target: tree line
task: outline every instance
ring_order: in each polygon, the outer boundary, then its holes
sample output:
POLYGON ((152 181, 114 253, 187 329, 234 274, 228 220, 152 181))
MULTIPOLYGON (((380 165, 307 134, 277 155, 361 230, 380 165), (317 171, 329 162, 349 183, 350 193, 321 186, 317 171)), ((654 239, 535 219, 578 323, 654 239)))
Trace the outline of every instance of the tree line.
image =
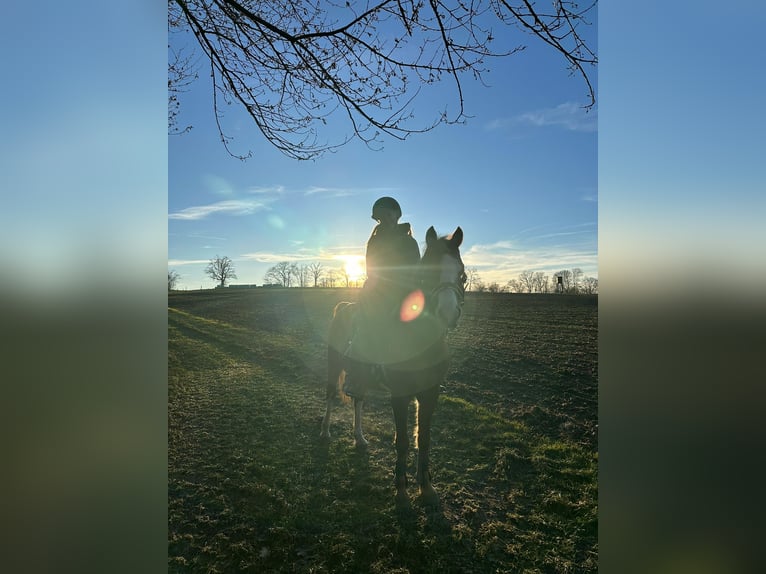
MULTIPOLYGON (((541 271, 526 270, 502 285, 496 281, 488 283, 483 281, 476 267, 466 269, 466 290, 474 292, 505 293, 533 293, 598 294, 598 279, 584 275, 580 268, 564 269, 549 275, 541 271)), ((362 287, 365 277, 352 278, 344 268, 328 268, 318 262, 301 263, 282 261, 269 268, 263 278, 264 286, 293 287, 320 287, 324 288, 347 287, 362 287)), ((227 257, 217 256, 210 261, 205 270, 207 276, 218 282, 218 287, 224 287, 233 279, 237 278, 233 261, 227 257)), ((168 290, 174 290, 180 278, 179 274, 173 270, 168 270, 168 290)))
POLYGON ((300 263, 283 261, 269 268, 264 276, 264 284, 285 287, 357 287, 363 283, 363 278, 354 280, 344 268, 326 268, 320 262, 310 263, 300 263))
POLYGON ((580 268, 567 269, 561 270, 549 275, 541 271, 524 270, 516 278, 508 280, 504 285, 497 282, 485 283, 481 278, 476 268, 466 269, 467 280, 466 291, 504 293, 533 293, 598 294, 598 278, 586 276, 580 268))

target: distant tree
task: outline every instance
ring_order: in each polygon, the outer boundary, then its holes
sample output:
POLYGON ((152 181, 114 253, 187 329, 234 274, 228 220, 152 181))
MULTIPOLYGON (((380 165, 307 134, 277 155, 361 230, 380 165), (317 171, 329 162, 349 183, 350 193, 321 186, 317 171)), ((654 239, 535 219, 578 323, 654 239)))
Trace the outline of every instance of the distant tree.
POLYGON ((476 280, 473 284, 473 291, 475 291, 481 293, 487 291, 487 285, 481 280, 476 280))
POLYGON ((278 284, 284 287, 289 287, 291 282, 292 268, 291 264, 285 261, 278 263, 267 270, 266 274, 264 276, 264 283, 278 284))
POLYGON ((582 282, 582 292, 585 294, 594 294, 598 293, 598 279, 591 277, 585 277, 582 282))
MULTIPOLYGON (((403 140, 410 134, 428 131, 443 123, 449 124, 465 122, 463 80, 465 76, 481 81, 489 58, 516 54, 524 49, 514 32, 527 35, 558 53, 568 69, 583 80, 590 108, 595 104, 595 91, 588 75, 598 59, 581 34, 597 1, 580 6, 573 0, 559 0, 539 6, 527 0, 473 0, 469 2, 450 0, 378 0, 372 3, 313 0, 170 0, 168 15, 169 32, 190 31, 209 65, 213 111, 222 143, 230 154, 243 160, 252 154, 234 154, 221 123, 224 109, 233 103, 247 113, 266 140, 289 157, 308 160, 357 138, 371 147, 378 147, 384 134, 403 140), (441 109, 427 111, 432 119, 415 119, 414 106, 423 87, 445 79, 451 82, 453 104, 438 104, 441 109), (329 122, 336 126, 340 120, 348 122, 341 140, 327 143, 319 133, 329 122)), ((169 121, 172 130, 177 113, 178 86, 197 73, 192 58, 170 58, 169 80, 169 121)), ((420 95, 426 103, 432 94, 420 95)))
POLYGON ((572 268, 572 292, 576 293, 580 292, 581 282, 584 275, 580 268, 572 268))
POLYGON ((533 291, 539 293, 545 293, 546 291, 547 277, 544 272, 538 271, 534 272, 532 281, 533 285, 533 291))
POLYGON ((334 269, 330 269, 327 274, 327 285, 332 288, 334 288, 338 279, 338 275, 336 270, 334 269))
POLYGON ((309 264, 302 263, 297 265, 297 275, 298 283, 301 288, 307 287, 309 284, 310 275, 309 268, 309 264))
POLYGON ((286 285, 291 288, 295 282, 300 282, 300 267, 296 262, 291 262, 289 266, 288 284, 286 285))
POLYGON ((228 256, 221 257, 216 254, 216 257, 210 261, 205 271, 206 274, 214 280, 219 282, 219 287, 225 287, 226 282, 237 277, 234 267, 233 261, 228 256))
POLYGON ((523 290, 527 293, 532 293, 534 289, 534 272, 525 270, 520 273, 518 279, 519 283, 523 290))
POLYGON ((475 267, 471 268, 466 268, 465 271, 467 279, 466 284, 466 291, 473 291, 478 283, 481 282, 481 279, 477 269, 475 267))
POLYGON ((345 286, 347 289, 350 285, 350 276, 345 266, 342 266, 338 271, 338 273, 342 278, 345 283, 345 286))
POLYGON ((314 287, 318 287, 319 280, 324 272, 321 263, 317 262, 316 263, 312 263, 308 265, 308 270, 309 274, 313 279, 313 283, 314 287))
POLYGON ((500 286, 497 282, 492 282, 486 286, 487 291, 491 293, 497 293, 502 291, 501 287, 500 286))
POLYGON ((523 287, 519 283, 518 279, 510 279, 506 284, 506 288, 508 292, 514 293, 518 293, 523 291, 523 287))
POLYGON ((175 290, 177 284, 180 279, 180 275, 174 270, 168 270, 168 290, 170 291, 175 290))

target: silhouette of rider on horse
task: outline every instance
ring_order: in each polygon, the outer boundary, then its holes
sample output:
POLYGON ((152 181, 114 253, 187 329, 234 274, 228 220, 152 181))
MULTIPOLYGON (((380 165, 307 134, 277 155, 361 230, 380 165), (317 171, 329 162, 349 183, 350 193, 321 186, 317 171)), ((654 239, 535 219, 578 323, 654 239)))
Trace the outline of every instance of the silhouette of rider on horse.
POLYGON ((399 223, 402 213, 399 203, 393 197, 381 197, 372 206, 372 219, 378 222, 371 234, 366 246, 366 262, 367 278, 359 297, 359 308, 354 320, 354 327, 350 346, 347 355, 350 360, 350 367, 347 371, 344 393, 353 397, 364 393, 371 383, 380 383, 380 376, 374 376, 374 366, 386 363, 386 352, 400 322, 402 304, 418 287, 417 271, 420 260, 420 250, 409 223, 399 223))

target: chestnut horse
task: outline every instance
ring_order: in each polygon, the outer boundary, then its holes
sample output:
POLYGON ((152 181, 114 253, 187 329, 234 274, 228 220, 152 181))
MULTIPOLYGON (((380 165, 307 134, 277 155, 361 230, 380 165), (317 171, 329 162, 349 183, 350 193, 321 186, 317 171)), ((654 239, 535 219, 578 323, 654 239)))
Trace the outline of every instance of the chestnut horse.
POLYGON ((340 302, 335 306, 328 336, 328 370, 326 411, 322 424, 321 437, 329 438, 330 418, 337 391, 343 388, 344 378, 350 364, 363 362, 350 351, 362 347, 365 329, 368 334, 368 347, 374 347, 377 358, 375 366, 366 364, 364 369, 354 369, 354 383, 358 386, 354 395, 354 433, 356 446, 363 449, 367 444, 362 430, 361 415, 366 389, 375 385, 372 379, 379 379, 390 395, 395 424, 396 465, 394 471, 397 501, 406 502, 406 473, 409 444, 407 428, 409 403, 415 397, 417 404, 416 425, 414 431, 417 452, 416 477, 422 499, 428 505, 438 503, 438 497, 431 483, 431 474, 429 469, 431 422, 441 387, 449 367, 449 351, 446 340, 447 331, 456 327, 462 311, 466 277, 459 249, 464 235, 459 226, 451 236, 439 237, 432 226, 426 233, 426 248, 418 267, 419 288, 409 295, 402 304, 399 319, 384 328, 378 325, 361 327, 353 322, 358 308, 356 303, 340 302))

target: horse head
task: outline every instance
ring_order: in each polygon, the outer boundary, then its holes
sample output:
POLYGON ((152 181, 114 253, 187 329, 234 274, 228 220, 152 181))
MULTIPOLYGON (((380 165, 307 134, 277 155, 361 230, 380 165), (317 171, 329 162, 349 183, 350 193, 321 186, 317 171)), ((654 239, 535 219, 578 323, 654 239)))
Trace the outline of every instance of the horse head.
POLYGON ((421 260, 422 277, 421 275, 422 286, 431 312, 447 330, 456 327, 461 314, 464 298, 466 280, 465 267, 461 258, 459 248, 463 239, 463 231, 459 226, 450 236, 438 237, 433 225, 426 232, 426 249, 421 260))

